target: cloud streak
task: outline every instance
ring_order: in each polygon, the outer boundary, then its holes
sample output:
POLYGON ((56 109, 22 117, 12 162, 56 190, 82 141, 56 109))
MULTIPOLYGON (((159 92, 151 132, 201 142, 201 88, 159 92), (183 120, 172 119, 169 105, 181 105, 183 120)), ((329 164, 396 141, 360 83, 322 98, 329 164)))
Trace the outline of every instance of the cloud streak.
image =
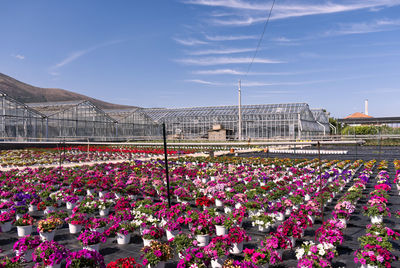
POLYGON ((229 54, 233 54, 249 52, 256 50, 253 48, 227 48, 225 49, 211 49, 207 50, 195 51, 188 53, 191 55, 214 55, 229 54))
POLYGON ((116 44, 123 42, 122 40, 116 40, 107 42, 88 48, 89 49, 80 50, 73 52, 68 56, 50 68, 50 74, 53 75, 58 75, 60 74, 56 71, 62 67, 67 65, 74 61, 91 52, 98 49, 116 44))
POLYGON ((20 60, 24 60, 25 58, 26 57, 20 54, 15 54, 17 55, 11 55, 14 57, 20 60))
POLYGON ((175 41, 180 44, 186 46, 194 46, 208 44, 208 42, 200 40, 194 39, 184 39, 174 38, 175 41))
POLYGON ((346 35, 353 34, 362 34, 369 33, 395 30, 400 28, 400 19, 382 19, 369 22, 364 22, 348 24, 341 24, 337 30, 333 30, 325 32, 324 36, 346 35))
POLYGON ((259 37, 260 36, 252 35, 239 35, 235 36, 231 35, 219 35, 215 36, 205 35, 205 37, 207 40, 214 41, 230 41, 245 40, 258 39, 259 37))
MULTIPOLYGON (((277 4, 274 9, 270 20, 286 19, 290 18, 325 14, 329 14, 354 11, 365 9, 373 10, 400 5, 400 0, 366 0, 358 2, 352 1, 348 1, 341 3, 324 2, 316 4, 294 2, 294 4, 288 3, 277 4)), ((265 22, 267 18, 265 12, 269 10, 271 6, 270 2, 263 4, 240 0, 187 0, 182 3, 195 5, 199 5, 226 8, 232 9, 237 11, 237 15, 230 16, 231 18, 224 19, 218 18, 211 19, 211 22, 218 25, 229 26, 245 26, 257 23, 265 22)))
MULTIPOLYGON (((252 61, 252 57, 207 57, 205 58, 191 58, 181 59, 175 60, 178 62, 183 64, 192 65, 208 66, 215 65, 236 64, 248 64, 252 61)), ((269 59, 259 58, 255 58, 254 63, 266 64, 270 64, 285 63, 282 61, 269 59)))

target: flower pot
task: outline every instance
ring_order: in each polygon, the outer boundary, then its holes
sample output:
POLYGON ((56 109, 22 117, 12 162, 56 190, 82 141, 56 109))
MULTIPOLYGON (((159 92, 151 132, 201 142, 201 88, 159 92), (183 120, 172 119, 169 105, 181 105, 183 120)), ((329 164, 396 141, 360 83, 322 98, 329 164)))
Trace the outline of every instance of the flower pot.
POLYGON ((40 237, 42 241, 52 241, 54 238, 55 234, 55 230, 51 231, 53 232, 39 232, 40 237))
POLYGON ((47 268, 60 268, 61 267, 61 263, 57 264, 44 266, 47 268))
POLYGON ((76 204, 75 203, 67 202, 66 203, 66 208, 69 210, 71 210, 75 208, 76 206, 76 204))
POLYGON ((87 189, 87 195, 93 195, 94 193, 94 189, 87 189))
POLYGON ((269 227, 265 227, 261 225, 258 226, 258 231, 263 232, 268 232, 269 231, 269 227))
POLYGON ((33 258, 33 256, 32 255, 34 250, 33 249, 29 249, 24 252, 21 252, 17 250, 16 253, 16 255, 21 257, 27 262, 31 262, 33 258))
POLYGON ((148 239, 142 238, 144 246, 150 246, 151 242, 156 240, 151 239, 148 239))
POLYGON ((217 259, 216 260, 212 259, 211 262, 211 267, 214 268, 222 268, 224 263, 227 258, 225 255, 224 257, 220 257, 217 259))
POLYGON ((167 241, 168 240, 169 240, 175 237, 179 232, 178 230, 170 231, 171 230, 166 230, 167 241))
POLYGON ((37 211, 37 206, 35 205, 29 205, 28 207, 28 211, 31 212, 37 211))
POLYGON ((313 224, 315 221, 315 216, 312 216, 308 215, 308 217, 313 224))
POLYGON ((28 226, 17 226, 17 232, 19 237, 21 237, 29 235, 32 233, 32 226, 30 225, 28 226))
POLYGON ((106 209, 101 209, 99 212, 100 216, 107 216, 109 213, 109 208, 104 208, 106 209))
POLYGON ((216 235, 218 236, 222 236, 227 234, 227 230, 225 226, 221 225, 215 225, 216 231, 216 235))
POLYGON ((99 195, 100 198, 105 196, 108 192, 109 191, 101 191, 100 190, 99 195))
POLYGON ((83 225, 73 224, 69 223, 69 232, 72 234, 76 234, 81 232, 82 226, 83 225))
POLYGON ((100 243, 96 243, 98 244, 88 245, 84 246, 83 249, 91 250, 95 251, 99 251, 100 245, 100 243))
POLYGON ((304 198, 305 201, 309 201, 311 198, 309 194, 306 194, 304 198))
POLYGON ((104 227, 102 227, 93 229, 95 231, 101 233, 103 233, 105 229, 104 227))
POLYGON ((363 264, 359 267, 364 268, 378 268, 378 266, 374 265, 367 264, 363 264))
POLYGON ((370 219, 371 219, 371 223, 373 224, 378 223, 382 223, 383 221, 383 216, 371 216, 370 219))
POLYGON ((224 212, 227 214, 231 212, 232 212, 232 207, 227 206, 225 207, 224 208, 224 212))
POLYGON ((203 247, 208 245, 209 243, 209 239, 210 239, 209 235, 196 235, 196 239, 198 242, 198 246, 203 247))
POLYGON ((341 219, 337 219, 346 227, 347 223, 346 219, 342 218, 341 219))
POLYGON ((232 250, 231 248, 229 252, 233 254, 240 254, 243 250, 243 241, 239 243, 232 243, 232 247, 233 245, 232 250))
POLYGON ((296 243, 296 238, 292 237, 289 237, 290 245, 288 246, 295 247, 296 243))
POLYGON ((17 213, 16 216, 16 220, 17 220, 23 217, 23 214, 21 214, 17 213))
POLYGON ((241 208, 242 204, 240 203, 236 203, 235 206, 236 210, 237 209, 241 208))
POLYGON ((9 222, 5 222, 1 224, 0 225, 0 231, 3 232, 9 232, 11 230, 12 226, 12 222, 10 220, 9 222))
POLYGON ((285 218, 284 214, 280 212, 276 214, 276 220, 279 221, 283 221, 285 218))
POLYGON ((148 264, 147 267, 148 268, 164 268, 165 266, 165 261, 160 261, 162 262, 157 263, 159 264, 153 265, 148 264))
POLYGON ((44 210, 44 214, 48 214, 55 211, 55 208, 53 206, 49 206, 45 208, 47 209, 44 210))
POLYGON ((126 235, 119 233, 117 233, 117 243, 121 245, 128 244, 129 244, 131 236, 131 234, 130 233, 126 235))

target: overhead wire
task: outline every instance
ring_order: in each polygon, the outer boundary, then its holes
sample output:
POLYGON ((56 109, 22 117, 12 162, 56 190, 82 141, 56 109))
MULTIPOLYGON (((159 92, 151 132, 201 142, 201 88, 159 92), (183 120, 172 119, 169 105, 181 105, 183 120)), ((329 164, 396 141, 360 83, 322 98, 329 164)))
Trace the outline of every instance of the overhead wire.
POLYGON ((264 25, 263 31, 258 42, 255 52, 253 56, 252 60, 249 65, 247 71, 245 75, 245 79, 246 78, 249 72, 256 57, 262 42, 264 36, 268 25, 271 17, 272 11, 274 7, 275 3, 276 0, 273 0, 271 7, 269 11, 268 17, 264 25))

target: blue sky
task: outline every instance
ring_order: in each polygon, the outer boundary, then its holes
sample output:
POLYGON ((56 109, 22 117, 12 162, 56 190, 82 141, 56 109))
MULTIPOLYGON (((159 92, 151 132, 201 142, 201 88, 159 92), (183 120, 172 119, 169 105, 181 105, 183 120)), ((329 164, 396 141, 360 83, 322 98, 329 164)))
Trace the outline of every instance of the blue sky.
POLYGON ((400 0, 326 0, 276 0, 272 15, 259 50, 248 73, 248 69, 264 26, 272 1, 268 0, 121 0, 117 1, 83 0, 58 1, 44 0, 2 0, 1 5, 0 27, 1 31, 0 54, 0 72, 36 86, 62 88, 114 103, 126 104, 147 107, 178 107, 228 105, 237 105, 237 80, 242 79, 242 104, 259 104, 297 102, 307 102, 314 108, 325 108, 335 117, 342 117, 355 112, 363 112, 364 99, 369 99, 369 113, 373 116, 400 116, 398 109, 400 105, 400 0))

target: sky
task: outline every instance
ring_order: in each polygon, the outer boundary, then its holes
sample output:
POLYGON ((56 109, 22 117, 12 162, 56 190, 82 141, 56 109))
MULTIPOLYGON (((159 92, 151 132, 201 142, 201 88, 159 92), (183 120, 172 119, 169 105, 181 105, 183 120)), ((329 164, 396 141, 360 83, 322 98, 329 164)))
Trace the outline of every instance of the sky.
POLYGON ((306 102, 313 108, 325 108, 333 117, 341 118, 355 112, 364 112, 364 99, 369 99, 369 114, 373 116, 400 116, 400 0, 276 0, 268 24, 266 24, 273 2, 269 0, 84 0, 55 1, 51 0, 0 0, 1 7, 0 18, 0 72, 32 85, 41 87, 60 88, 83 94, 109 102, 144 107, 187 107, 229 105, 238 105, 238 80, 242 82, 242 104, 261 104, 306 102))

